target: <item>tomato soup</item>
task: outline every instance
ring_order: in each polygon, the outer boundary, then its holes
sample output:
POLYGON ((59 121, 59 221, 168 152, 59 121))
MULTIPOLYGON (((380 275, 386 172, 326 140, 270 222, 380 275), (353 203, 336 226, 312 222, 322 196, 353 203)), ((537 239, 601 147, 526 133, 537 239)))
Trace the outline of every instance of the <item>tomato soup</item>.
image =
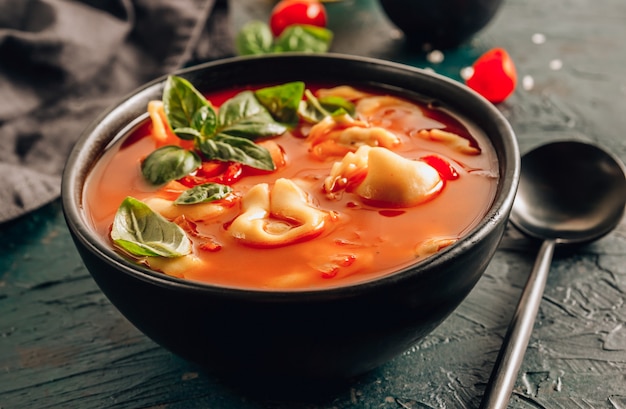
POLYGON ((272 93, 277 86, 234 89, 204 95, 208 109, 190 84, 172 83, 169 98, 155 102, 135 128, 105 151, 87 178, 84 190, 84 209, 97 232, 126 257, 164 274, 229 287, 264 289, 307 289, 339 286, 387 275, 450 246, 480 222, 494 198, 499 177, 496 155, 487 137, 475 125, 438 104, 377 89, 361 89, 343 84, 305 84, 301 100, 283 113, 272 93), (178 117, 176 110, 186 104, 196 110, 187 119, 178 117), (176 96, 191 94, 191 102, 178 99, 173 92, 177 86, 187 86, 176 96), (161 217, 159 227, 146 226, 156 219, 152 213, 161 217), (157 249, 153 249, 155 229, 159 229, 157 249), (212 199, 205 200, 208 192, 220 192, 212 199), (189 192, 199 184, 208 190, 189 192), (186 191, 187 201, 175 201, 186 191))

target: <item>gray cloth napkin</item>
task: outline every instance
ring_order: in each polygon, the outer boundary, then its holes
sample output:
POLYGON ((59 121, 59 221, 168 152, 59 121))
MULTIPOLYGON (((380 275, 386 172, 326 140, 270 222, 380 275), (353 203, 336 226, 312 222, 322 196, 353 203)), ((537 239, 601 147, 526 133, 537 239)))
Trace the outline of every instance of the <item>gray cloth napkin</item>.
POLYGON ((186 65, 232 55, 233 47, 229 30, 226 0, 0 0, 0 223, 16 218, 56 199, 60 193, 60 178, 67 156, 83 129, 108 106, 143 83, 186 65))

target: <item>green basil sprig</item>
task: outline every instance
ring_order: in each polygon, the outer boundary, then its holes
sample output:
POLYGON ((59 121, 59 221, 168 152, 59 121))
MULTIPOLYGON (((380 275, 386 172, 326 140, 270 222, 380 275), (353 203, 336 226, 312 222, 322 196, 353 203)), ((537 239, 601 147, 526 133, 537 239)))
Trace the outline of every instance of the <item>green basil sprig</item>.
POLYGON ((237 50, 240 55, 251 55, 271 53, 273 50, 274 37, 269 26, 265 22, 255 20, 248 23, 242 27, 236 38, 236 46, 237 50))
POLYGON ((309 25, 292 25, 287 27, 279 37, 275 40, 274 51, 278 53, 283 52, 298 52, 323 53, 329 50, 333 37, 332 32, 326 28, 309 25))
POLYGON ((182 192, 174 202, 177 205, 188 205, 211 202, 223 199, 232 192, 232 188, 228 186, 216 183, 204 183, 206 184, 197 185, 182 192))
POLYGON ((333 39, 333 32, 325 28, 308 25, 292 25, 288 27, 276 38, 274 38, 270 28, 265 22, 255 20, 248 23, 242 27, 237 36, 236 41, 236 47, 239 54, 244 55, 276 53, 287 52, 298 52, 321 53, 325 52, 329 50, 333 39))
POLYGON ((190 240, 182 229, 176 224, 167 220, 144 203, 132 197, 127 197, 119 207, 114 218, 111 234, 111 238, 115 244, 132 255, 143 256, 180 257, 191 253, 192 245, 190 240))
POLYGON ((304 82, 298 81, 262 88, 254 91, 244 90, 223 103, 218 111, 211 104, 189 81, 179 76, 171 76, 166 79, 163 94, 164 109, 170 129, 181 139, 193 141, 193 151, 174 146, 168 146, 158 149, 147 157, 142 164, 142 172, 146 180, 153 185, 161 185, 185 176, 200 167, 202 159, 241 163, 254 168, 270 171, 275 170, 275 165, 268 150, 254 142, 255 140, 279 135, 296 126, 301 118, 313 123, 318 122, 326 116, 346 112, 353 115, 354 105, 341 97, 329 97, 317 99, 310 91, 306 90, 304 82), (308 100, 302 101, 306 93, 308 100))
POLYGON ((206 99, 190 82, 183 78, 175 76, 170 76, 166 81, 162 98, 164 110, 170 126, 173 131, 180 139, 191 140, 204 135, 213 135, 217 126, 217 117, 211 105, 206 99))
POLYGON ((218 112, 214 110, 209 101, 185 79, 177 76, 169 76, 165 84, 163 99, 166 116, 173 132, 182 139, 193 139, 195 147, 207 160, 235 161, 263 170, 274 170, 275 166, 269 152, 264 148, 249 141, 282 134, 297 123, 297 110, 304 93, 304 84, 300 82, 293 82, 254 91, 243 91, 223 103, 218 112))

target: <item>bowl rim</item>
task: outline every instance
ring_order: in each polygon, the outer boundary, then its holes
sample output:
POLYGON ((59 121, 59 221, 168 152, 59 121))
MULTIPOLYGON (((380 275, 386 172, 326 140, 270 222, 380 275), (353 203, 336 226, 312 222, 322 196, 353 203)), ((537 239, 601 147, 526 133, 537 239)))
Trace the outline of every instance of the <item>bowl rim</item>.
MULTIPOLYGON (((277 301, 305 295, 309 298, 354 295, 372 291, 376 288, 395 285, 412 275, 421 273, 425 266, 439 266, 448 259, 469 251, 474 244, 482 240, 501 222, 506 223, 516 192, 519 181, 521 162, 518 143, 512 127, 497 107, 477 93, 458 81, 431 71, 401 63, 376 58, 336 53, 282 53, 276 54, 231 57, 186 67, 161 76, 140 86, 109 106, 86 127, 70 152, 62 175, 61 190, 61 204, 66 223, 74 239, 84 246, 94 255, 110 266, 137 279, 160 286, 195 292, 222 294, 247 298, 253 297, 268 298, 277 301), (118 131, 107 137, 107 147, 123 134, 138 116, 123 114, 138 97, 156 87, 162 87, 168 75, 182 75, 247 61, 260 60, 280 61, 294 59, 310 60, 311 64, 328 63, 346 61, 377 66, 383 69, 399 70, 424 81, 438 82, 441 87, 446 87, 466 95, 478 109, 482 110, 493 122, 493 126, 501 136, 505 155, 504 160, 507 165, 505 174, 501 174, 496 193, 488 210, 479 223, 464 234, 459 241, 435 254, 385 275, 351 283, 315 288, 278 289, 241 287, 207 283, 169 276, 136 264, 116 252, 90 227, 83 211, 82 196, 84 181, 92 166, 93 161, 99 158, 92 145, 98 134, 111 133, 102 122, 113 117, 119 125, 118 131)), ((373 84, 386 85, 374 79, 373 84)))

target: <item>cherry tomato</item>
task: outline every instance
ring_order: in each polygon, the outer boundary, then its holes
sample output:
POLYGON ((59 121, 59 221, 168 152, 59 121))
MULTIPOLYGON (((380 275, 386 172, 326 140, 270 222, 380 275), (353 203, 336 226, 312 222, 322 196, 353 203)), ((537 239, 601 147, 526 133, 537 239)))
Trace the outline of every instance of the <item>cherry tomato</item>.
POLYGON ((325 8, 318 0, 281 0, 273 8, 270 18, 270 27, 274 36, 279 36, 283 31, 287 27, 294 24, 311 25, 321 27, 326 27, 327 20, 327 16, 325 8))
POLYGON ((502 102, 514 92, 517 82, 517 73, 513 61, 507 51, 501 48, 495 48, 486 52, 475 61, 473 65, 473 74, 466 81, 467 86, 474 90, 493 103, 498 103, 502 102))

